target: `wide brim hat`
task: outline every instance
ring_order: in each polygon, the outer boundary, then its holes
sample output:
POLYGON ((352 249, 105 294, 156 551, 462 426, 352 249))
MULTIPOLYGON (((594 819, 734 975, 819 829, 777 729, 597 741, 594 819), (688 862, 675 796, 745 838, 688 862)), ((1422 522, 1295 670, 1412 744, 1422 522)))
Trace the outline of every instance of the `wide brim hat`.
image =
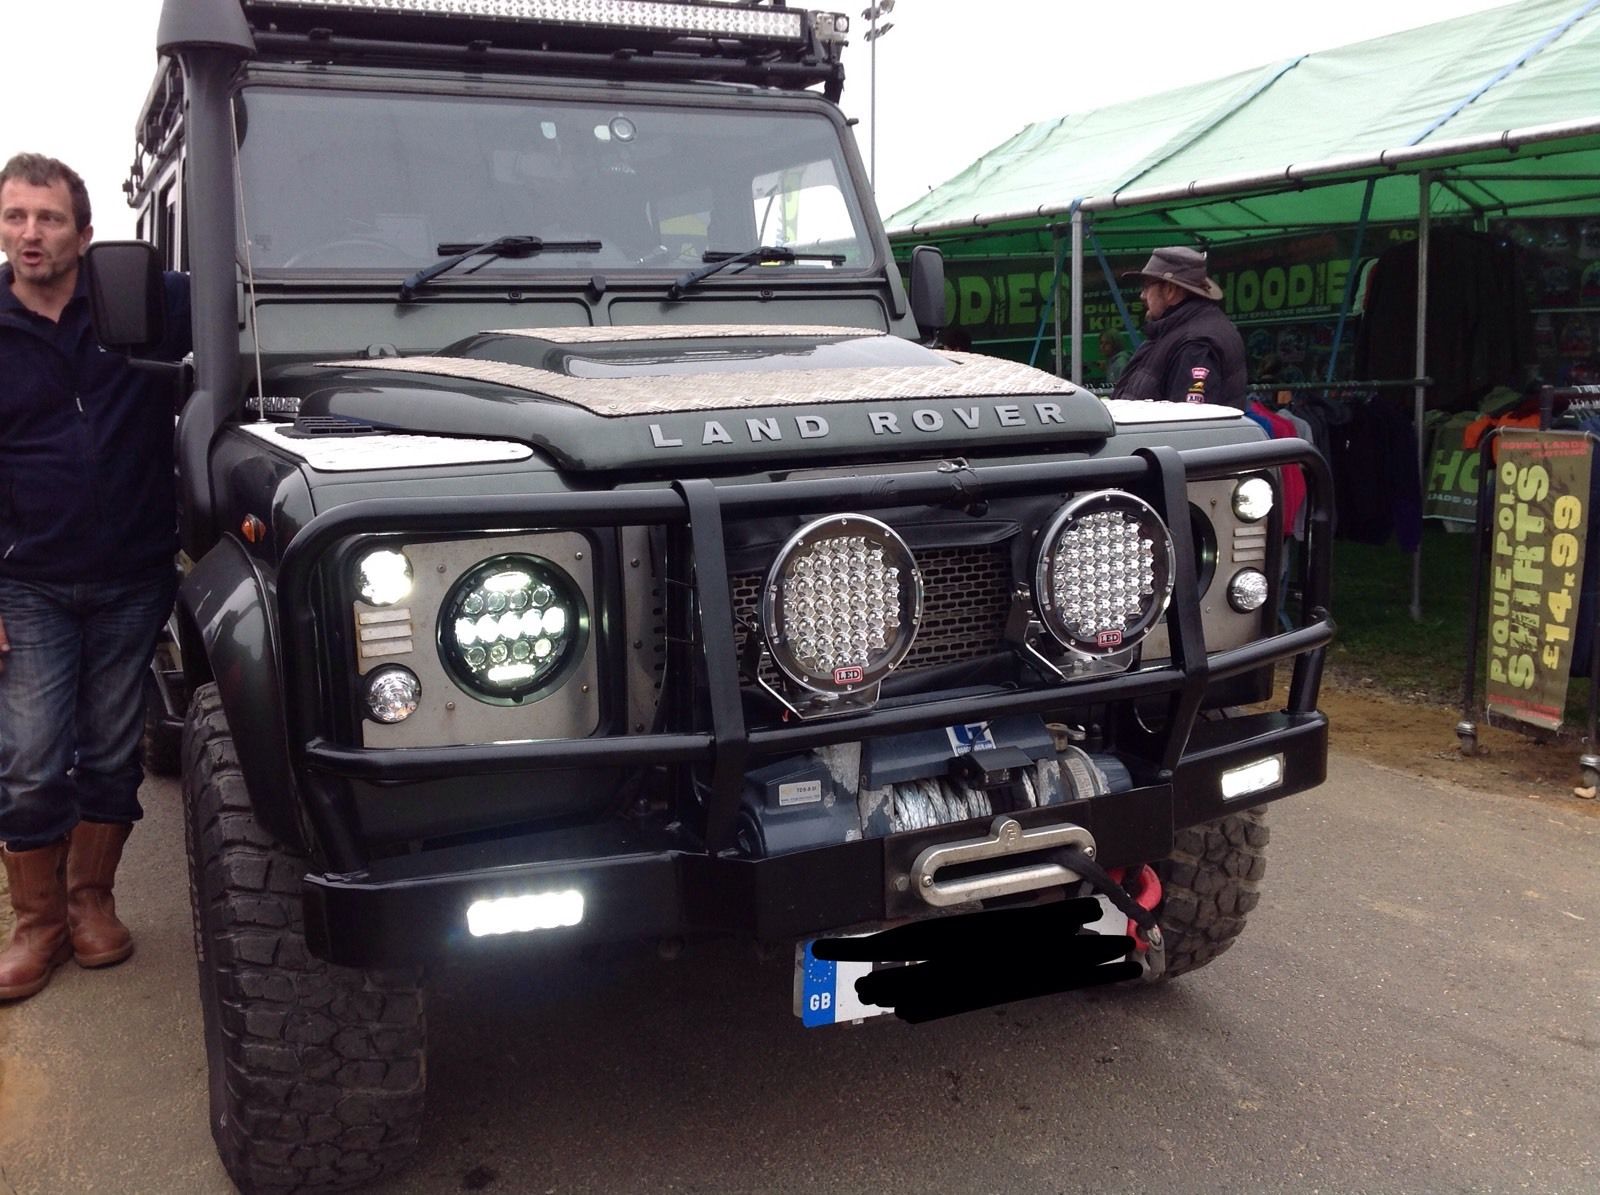
POLYGON ((1169 282, 1189 292, 1210 300, 1219 301, 1223 298, 1223 291, 1207 273, 1207 258, 1203 252, 1184 246, 1173 246, 1156 249, 1142 269, 1122 273, 1123 278, 1144 278, 1169 282))

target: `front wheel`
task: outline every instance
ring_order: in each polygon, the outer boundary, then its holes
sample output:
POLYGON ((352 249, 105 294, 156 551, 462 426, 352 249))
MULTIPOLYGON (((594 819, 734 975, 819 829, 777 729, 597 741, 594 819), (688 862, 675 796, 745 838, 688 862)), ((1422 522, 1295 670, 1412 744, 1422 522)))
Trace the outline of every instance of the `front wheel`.
POLYGON ((209 1076, 211 1131, 226 1170, 245 1195, 329 1192, 364 1183, 396 1168, 417 1145, 423 1104, 425 1047, 424 1004, 419 972, 363 970, 330 965, 310 954, 304 941, 300 892, 307 861, 271 837, 254 816, 216 685, 208 684, 196 691, 185 724, 183 750, 186 842, 209 1076))
POLYGON ((1206 965, 1229 948, 1245 927, 1248 913, 1259 903, 1261 881, 1265 873, 1265 849, 1271 835, 1261 809, 1251 809, 1177 832, 1172 856, 1155 866, 1164 891, 1159 917, 1165 943, 1165 970, 1162 978, 1172 978, 1206 965))

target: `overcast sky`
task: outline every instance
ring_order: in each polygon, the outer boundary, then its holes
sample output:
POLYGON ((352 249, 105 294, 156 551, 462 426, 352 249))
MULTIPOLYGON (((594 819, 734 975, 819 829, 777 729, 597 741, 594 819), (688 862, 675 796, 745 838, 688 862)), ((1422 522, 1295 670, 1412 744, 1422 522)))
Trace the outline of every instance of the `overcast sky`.
MULTIPOLYGON (((877 194, 885 216, 956 173, 1032 121, 1096 107, 1467 12, 1500 6, 1503 0, 1346 0, 1330 5, 1300 0, 1156 0, 1086 3, 1081 0, 895 0, 891 29, 878 42, 875 88, 861 10, 819 0, 799 0, 807 6, 849 11, 853 24, 844 109, 860 121, 857 132, 864 160, 871 149, 871 94, 877 98, 877 194)), ((132 235, 132 218, 119 191, 132 157, 132 129, 155 69, 154 36, 161 0, 52 0, 42 42, 20 35, 9 39, 5 79, 11 98, 1 153, 31 149, 65 159, 85 176, 96 209, 95 232, 103 239, 132 235)))

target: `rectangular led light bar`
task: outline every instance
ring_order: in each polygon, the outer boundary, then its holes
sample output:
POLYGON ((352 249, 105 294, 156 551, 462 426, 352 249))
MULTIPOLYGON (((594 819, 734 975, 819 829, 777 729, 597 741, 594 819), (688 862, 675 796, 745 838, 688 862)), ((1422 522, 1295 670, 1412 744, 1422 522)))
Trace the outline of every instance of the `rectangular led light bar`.
POLYGON ((1283 782, 1285 757, 1279 754, 1225 771, 1221 777, 1221 792, 1224 800, 1232 800, 1276 787, 1283 782))
POLYGON ((735 8, 718 5, 664 3, 657 0, 246 0, 248 6, 310 10, 338 10, 369 13, 396 13, 441 17, 462 17, 534 22, 547 25, 636 30, 682 35, 755 37, 767 40, 801 42, 804 37, 804 21, 808 14, 798 10, 735 8))
POLYGON ((469 907, 466 915, 469 932, 476 937, 529 932, 575 926, 582 922, 584 914, 584 899, 582 893, 574 889, 537 893, 475 901, 469 907))

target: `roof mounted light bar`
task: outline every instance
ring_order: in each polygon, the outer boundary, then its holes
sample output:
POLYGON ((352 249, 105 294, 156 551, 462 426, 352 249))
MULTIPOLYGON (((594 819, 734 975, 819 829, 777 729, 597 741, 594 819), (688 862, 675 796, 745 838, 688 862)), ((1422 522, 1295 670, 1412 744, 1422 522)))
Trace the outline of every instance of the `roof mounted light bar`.
POLYGON ((819 40, 834 40, 848 33, 848 19, 837 14, 815 14, 797 9, 729 6, 724 4, 680 3, 657 0, 244 0, 246 9, 284 9, 510 21, 578 29, 631 30, 680 37, 729 37, 780 43, 805 42, 808 22, 819 40))

